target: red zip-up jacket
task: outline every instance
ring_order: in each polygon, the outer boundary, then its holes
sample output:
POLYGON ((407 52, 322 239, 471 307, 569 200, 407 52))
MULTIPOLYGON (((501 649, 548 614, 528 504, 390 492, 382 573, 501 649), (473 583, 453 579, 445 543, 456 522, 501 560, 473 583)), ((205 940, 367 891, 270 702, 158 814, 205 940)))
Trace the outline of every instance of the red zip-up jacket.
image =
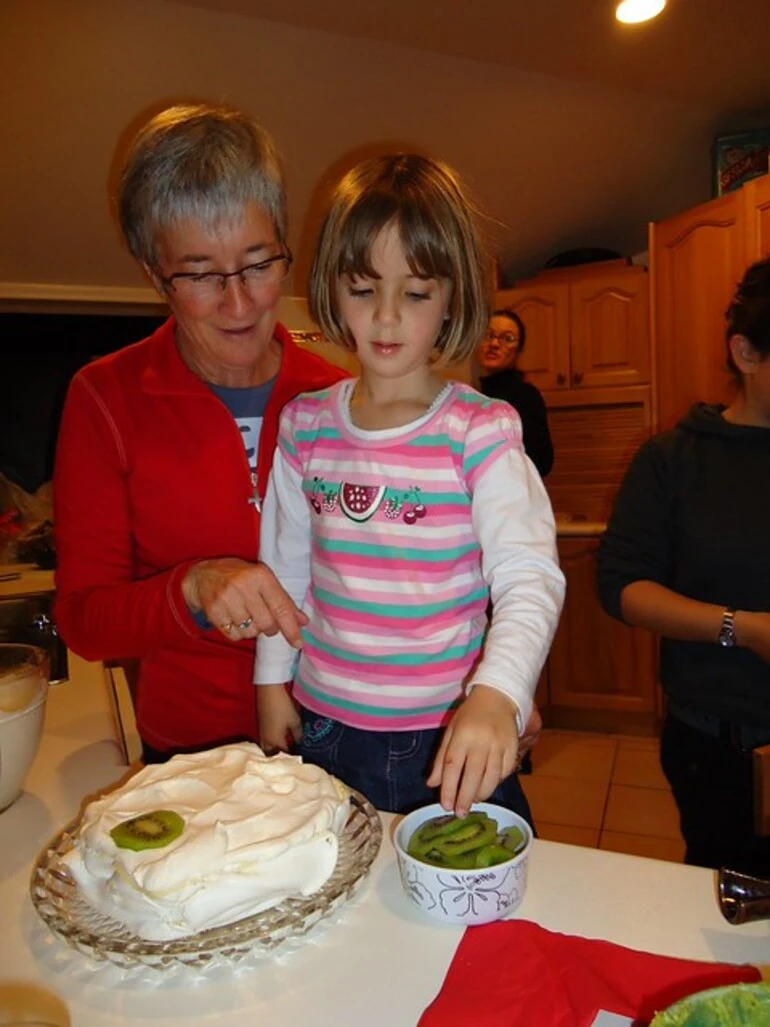
MULTIPOLYGON (((191 616, 180 590, 187 568, 203 559, 228 556, 254 561, 258 554, 259 522, 245 449, 239 429, 227 408, 181 359, 174 338, 175 324, 171 318, 147 339, 86 365, 71 381, 61 423, 54 476, 54 519, 57 554, 55 617, 62 638, 73 651, 90 660, 139 658, 140 666, 136 714, 140 737, 157 750, 209 744, 235 737, 257 738, 253 676, 254 641, 228 642, 217 629, 202 629, 191 616)), ((345 371, 298 347, 280 324, 274 332, 283 349, 281 366, 265 411, 258 449, 257 475, 259 496, 264 497, 275 448, 280 410, 298 393, 322 388, 346 376, 345 371)))

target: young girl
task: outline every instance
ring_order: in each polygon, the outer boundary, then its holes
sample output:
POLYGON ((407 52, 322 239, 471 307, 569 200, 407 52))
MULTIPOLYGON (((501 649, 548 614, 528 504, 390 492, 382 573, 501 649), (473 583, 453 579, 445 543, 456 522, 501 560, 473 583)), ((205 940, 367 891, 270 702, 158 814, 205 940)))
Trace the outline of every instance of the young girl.
POLYGON ((519 418, 509 406, 440 376, 435 368, 468 358, 487 326, 485 260, 473 212, 454 173, 444 165, 419 155, 371 158, 351 171, 338 186, 322 230, 310 278, 310 310, 326 337, 357 353, 361 376, 293 401, 284 409, 275 461, 262 516, 262 558, 310 618, 300 656, 279 635, 259 640, 255 672, 261 741, 268 751, 297 741, 301 755, 365 794, 380 809, 399 812, 436 800, 463 816, 473 802, 489 797, 530 817, 526 801, 515 773, 518 743, 561 608, 565 583, 557 562, 553 514, 542 482, 523 451, 519 418), (486 612, 490 595, 494 611, 488 627, 486 612))

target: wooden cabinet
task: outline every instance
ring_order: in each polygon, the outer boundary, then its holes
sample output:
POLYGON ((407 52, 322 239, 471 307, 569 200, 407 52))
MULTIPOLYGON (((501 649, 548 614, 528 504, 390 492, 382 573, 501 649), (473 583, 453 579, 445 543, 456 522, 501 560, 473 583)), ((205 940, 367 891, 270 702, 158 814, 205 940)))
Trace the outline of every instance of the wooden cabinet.
POLYGON ((514 289, 497 292, 494 299, 494 309, 509 308, 522 319, 526 330, 525 348, 519 359, 519 366, 526 374, 529 380, 542 391, 567 387, 570 380, 570 347, 569 297, 567 287, 562 284, 546 284, 533 280, 531 284, 526 282, 514 289))
POLYGON ((545 482, 557 519, 605 523, 609 517, 613 500, 629 462, 639 447, 650 436, 651 416, 650 389, 646 385, 613 389, 569 390, 550 398, 548 416, 555 454, 553 470, 545 482))
POLYGON ((650 256, 655 315, 653 336, 656 365, 657 426, 662 429, 672 427, 695 401, 725 402, 729 394, 729 377, 725 364, 724 314, 730 298, 746 264, 743 197, 739 190, 650 227, 650 256))
POLYGON ((516 288, 495 293, 495 308, 507 307, 519 315, 526 326, 526 345, 519 361, 520 367, 541 391, 642 384, 650 380, 647 274, 643 268, 612 261, 606 266, 598 265, 544 272, 533 279, 519 283, 516 288))
POLYGON ((648 321, 648 276, 643 268, 631 267, 595 278, 589 277, 570 285, 570 321, 571 383, 573 387, 589 388, 644 384, 650 381, 650 351, 648 321))
MULTIPOLYGON (((648 277, 645 269, 616 262, 546 272, 495 295, 495 308, 508 307, 521 316, 527 331, 526 344, 518 365, 540 389, 547 407, 556 460, 546 484, 558 522, 601 526, 608 520, 614 498, 631 457, 649 436, 652 423, 648 277)), ((655 731, 657 690, 654 637, 611 620, 600 608, 595 585, 595 560, 599 538, 561 539, 559 549, 568 585, 563 615, 536 694, 546 724, 562 727, 651 733, 655 731)))
POLYGON ((743 187, 745 218, 746 264, 770 256, 770 174, 750 181, 743 187))
POLYGON ((560 539, 559 548, 562 568, 567 580, 565 605, 537 696, 545 722, 549 726, 598 730, 653 733, 657 720, 657 640, 650 632, 629 627, 605 614, 600 605, 595 582, 598 538, 560 539))
POLYGON ((653 355, 656 366, 654 399, 656 427, 664 430, 677 422, 693 402, 729 402, 732 384, 726 367, 725 312, 737 284, 748 264, 770 254, 770 176, 763 176, 736 190, 650 227, 650 269, 654 315, 652 329, 653 355))

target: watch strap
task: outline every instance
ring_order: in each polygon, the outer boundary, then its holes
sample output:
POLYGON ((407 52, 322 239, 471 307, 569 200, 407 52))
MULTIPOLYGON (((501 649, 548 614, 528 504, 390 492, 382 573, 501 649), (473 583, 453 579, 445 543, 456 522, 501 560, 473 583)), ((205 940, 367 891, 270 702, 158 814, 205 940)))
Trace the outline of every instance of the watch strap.
POLYGON ((733 608, 727 607, 724 611, 718 638, 719 644, 725 647, 732 647, 736 646, 737 642, 735 631, 735 625, 734 621, 736 612, 733 608))

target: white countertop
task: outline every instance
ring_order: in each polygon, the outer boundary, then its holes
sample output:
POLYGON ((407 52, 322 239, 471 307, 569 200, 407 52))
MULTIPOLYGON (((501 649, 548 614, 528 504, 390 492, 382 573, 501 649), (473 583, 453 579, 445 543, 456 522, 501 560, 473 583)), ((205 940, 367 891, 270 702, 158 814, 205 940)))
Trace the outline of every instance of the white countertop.
MULTIPOLYGON (((261 957, 243 968, 206 975, 182 969, 166 976, 150 970, 131 973, 87 959, 53 935, 36 914, 27 892, 31 867, 40 849, 78 810, 83 799, 125 774, 100 667, 71 656, 71 680, 51 688, 43 743, 20 799, 0 816, 0 1025, 12 1005, 24 1002, 29 1012, 46 1012, 57 1027, 217 1024, 226 1027, 267 1024, 283 1027, 412 1027, 439 989, 462 932, 425 919, 401 892, 390 836, 394 817, 384 816, 385 841, 371 873, 353 900, 287 952, 261 957)), ((707 960, 770 963, 770 921, 731 928, 721 917, 714 897, 714 876, 707 870, 537 840, 531 857, 528 890, 517 915, 553 930, 599 938, 659 953, 707 960)))

